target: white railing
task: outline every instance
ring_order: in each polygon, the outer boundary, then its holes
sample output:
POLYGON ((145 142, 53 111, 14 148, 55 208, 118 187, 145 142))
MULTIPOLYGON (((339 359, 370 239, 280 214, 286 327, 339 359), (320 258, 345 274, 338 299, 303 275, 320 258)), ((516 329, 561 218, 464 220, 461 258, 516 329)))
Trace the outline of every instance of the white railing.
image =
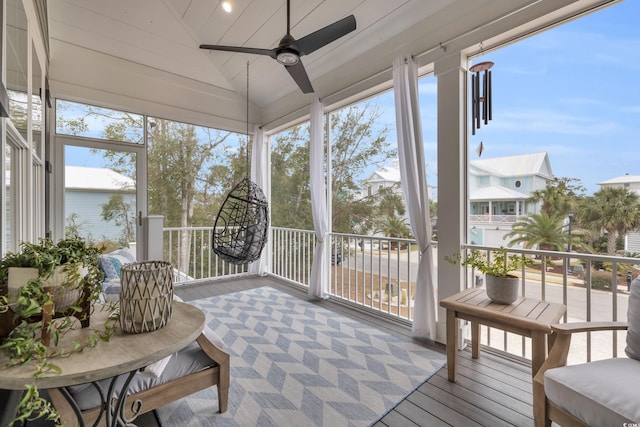
MULTIPOLYGON (((640 264, 640 259, 623 257, 562 252, 515 249, 509 248, 508 254, 524 254, 534 260, 535 264, 524 268, 518 273, 521 279, 520 295, 564 304, 568 307, 563 322, 626 321, 628 301, 628 284, 630 277, 638 274, 635 264, 640 264)), ((623 356, 626 337, 625 331, 576 334, 573 340, 569 359, 576 362, 623 356)), ((494 329, 483 327, 482 334, 482 344, 524 357, 529 359, 531 353, 530 340, 519 336, 494 329)), ((466 245, 465 250, 480 250, 489 253, 494 247, 466 245)), ((475 286, 478 275, 469 269, 468 286, 475 286)))
POLYGON ((305 286, 309 286, 309 278, 311 270, 313 255, 316 243, 315 232, 308 230, 304 230, 276 227, 271 227, 271 234, 270 238, 273 256, 271 273, 282 278, 305 286))
POLYGON ((512 224, 518 221, 523 216, 513 214, 509 215, 503 214, 498 215, 496 214, 476 214, 472 215, 469 215, 469 224, 472 225, 475 223, 499 223, 512 224))
POLYGON ((177 272, 176 285, 195 281, 204 280, 243 273, 247 272, 247 266, 230 264, 218 257, 212 249, 213 227, 168 227, 163 229, 164 260, 171 262, 177 272))
MULTIPOLYGON (((419 255, 415 240, 347 234, 330 233, 330 270, 329 274, 330 286, 330 297, 338 301, 350 304, 359 308, 385 314, 404 321, 410 321, 413 317, 413 304, 419 255)), ((314 231, 272 227, 272 243, 273 251, 272 274, 304 286, 308 286, 316 240, 314 231)))
MULTIPOLYGON (((414 240, 333 233, 330 236, 330 297, 336 301, 408 324, 413 318, 413 303, 419 254, 414 240)), ((550 251, 539 251, 508 248, 509 253, 523 254, 535 260, 537 266, 528 266, 519 272, 522 279, 521 295, 565 304, 568 310, 563 321, 625 321, 628 302, 627 270, 635 277, 638 273, 634 266, 640 259, 550 251)), ((232 265, 219 259, 211 249, 212 227, 194 227, 186 229, 166 227, 164 236, 165 256, 179 271, 182 279, 179 283, 245 273, 248 267, 232 265)), ((316 240, 314 231, 272 227, 269 242, 272 247, 271 274, 301 286, 308 286, 316 240)), ((572 346, 571 360, 588 361, 614 356, 624 356, 625 332, 599 332, 577 335, 572 346)), ((530 339, 483 327, 481 336, 483 345, 526 358, 531 354, 530 339)), ((474 286, 482 280, 469 269, 466 286, 474 286)), ((489 252, 496 247, 465 245, 463 250, 477 250, 489 252)), ((433 254, 437 262, 437 247, 433 254)), ((433 275, 437 278, 437 265, 433 275)))

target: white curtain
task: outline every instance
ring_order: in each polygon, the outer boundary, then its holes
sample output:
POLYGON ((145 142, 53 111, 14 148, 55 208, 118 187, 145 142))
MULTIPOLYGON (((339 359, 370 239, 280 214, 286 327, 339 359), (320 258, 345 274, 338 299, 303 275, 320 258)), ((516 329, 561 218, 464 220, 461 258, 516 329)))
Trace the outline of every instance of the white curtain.
MULTIPOLYGON (((264 193, 267 200, 271 200, 270 199, 267 177, 267 150, 265 146, 264 132, 260 126, 256 125, 253 132, 253 146, 251 164, 251 179, 264 193)), ((249 264, 248 272, 251 274, 265 275, 267 267, 267 254, 269 242, 268 241, 259 259, 249 264)))
POLYGON ((317 241, 314 253, 310 279, 309 297, 326 298, 328 294, 328 286, 326 274, 327 269, 326 242, 326 236, 328 229, 327 204, 326 188, 323 165, 324 165, 324 144, 323 105, 319 98, 314 98, 311 105, 310 130, 310 187, 314 228, 317 241))
POLYGON ((419 110, 417 66, 414 59, 400 56, 393 63, 393 78, 398 146, 402 186, 413 233, 419 246, 421 256, 417 273, 412 334, 418 337, 436 338, 436 304, 434 287, 433 256, 431 244, 431 235, 432 231, 429 212, 429 202, 425 166, 425 159, 419 110))

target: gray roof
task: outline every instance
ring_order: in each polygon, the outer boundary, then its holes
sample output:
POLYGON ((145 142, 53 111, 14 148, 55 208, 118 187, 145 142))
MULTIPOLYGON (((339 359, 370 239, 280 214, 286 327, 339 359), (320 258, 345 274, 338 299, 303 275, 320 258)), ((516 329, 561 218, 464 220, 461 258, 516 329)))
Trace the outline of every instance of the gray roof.
POLYGON ((65 189, 89 190, 112 191, 135 190, 135 180, 112 170, 107 168, 82 167, 78 166, 65 166, 65 189))
POLYGON ((640 176, 638 175, 633 175, 625 174, 625 175, 609 179, 598 183, 598 185, 617 184, 633 183, 640 182, 640 176))
POLYGON ((552 178, 553 174, 548 157, 546 152, 535 153, 474 160, 469 162, 470 172, 477 175, 489 175, 501 177, 509 177, 537 175, 552 178))

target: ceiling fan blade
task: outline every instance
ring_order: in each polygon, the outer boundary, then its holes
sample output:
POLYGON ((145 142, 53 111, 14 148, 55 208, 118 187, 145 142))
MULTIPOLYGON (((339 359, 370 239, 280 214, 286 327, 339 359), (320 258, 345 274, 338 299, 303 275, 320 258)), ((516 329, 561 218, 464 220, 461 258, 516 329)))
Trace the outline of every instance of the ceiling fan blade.
POLYGON ((291 66, 285 66, 285 67, 291 76, 296 82, 303 93, 313 93, 314 91, 305 69, 301 61, 296 64, 291 66))
POLYGON ((276 57, 276 51, 272 49, 253 48, 232 46, 216 45, 211 45, 203 44, 199 46, 202 49, 224 51, 241 53, 256 54, 269 56, 275 59, 276 57))
POLYGON ((300 56, 309 54, 322 47, 340 38, 356 29, 356 21, 354 16, 351 15, 314 32, 296 41, 292 47, 298 51, 300 56))

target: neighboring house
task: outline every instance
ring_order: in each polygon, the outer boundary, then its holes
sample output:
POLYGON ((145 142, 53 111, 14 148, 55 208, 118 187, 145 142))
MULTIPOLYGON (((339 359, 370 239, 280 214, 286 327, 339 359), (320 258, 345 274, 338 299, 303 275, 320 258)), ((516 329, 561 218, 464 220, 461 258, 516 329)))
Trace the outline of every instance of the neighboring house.
MULTIPOLYGON (((631 175, 627 174, 598 183, 601 189, 608 188, 617 188, 622 187, 633 191, 640 196, 640 176, 636 175, 631 175)), ((633 252, 640 253, 640 232, 628 232, 625 237, 624 250, 628 252, 633 252)))
POLYGON ((392 166, 384 166, 372 173, 369 177, 364 180, 364 192, 363 196, 372 196, 379 192, 382 188, 392 188, 394 192, 401 195, 402 194, 401 183, 401 179, 398 159, 394 159, 392 166))
POLYGON ((95 240, 108 240, 119 241, 123 235, 123 226, 116 225, 114 221, 105 221, 102 216, 102 208, 114 194, 122 194, 125 202, 132 207, 131 214, 135 216, 135 180, 107 168, 101 168, 70 166, 65 166, 65 220, 69 221, 72 214, 76 214, 74 221, 83 237, 95 240))
POLYGON ((541 203, 534 203, 528 199, 534 191, 544 189, 549 181, 554 177, 548 156, 546 152, 474 160, 469 162, 469 237, 468 241, 473 244, 502 246, 507 243, 503 238, 512 228, 512 224, 518 220, 520 216, 539 212, 541 203))
MULTIPOLYGON (((404 201, 403 191, 401 185, 401 177, 398 159, 394 159, 391 166, 383 166, 370 174, 363 182, 363 190, 359 197, 368 197, 375 196, 382 188, 391 188, 393 192, 401 196, 404 201)), ((427 190, 429 200, 433 200, 433 194, 432 187, 428 186, 427 190)), ((405 219, 407 224, 410 224, 408 211, 405 207, 405 213, 402 217, 405 219)), ((432 226, 436 226, 435 225, 432 220, 432 226)))

